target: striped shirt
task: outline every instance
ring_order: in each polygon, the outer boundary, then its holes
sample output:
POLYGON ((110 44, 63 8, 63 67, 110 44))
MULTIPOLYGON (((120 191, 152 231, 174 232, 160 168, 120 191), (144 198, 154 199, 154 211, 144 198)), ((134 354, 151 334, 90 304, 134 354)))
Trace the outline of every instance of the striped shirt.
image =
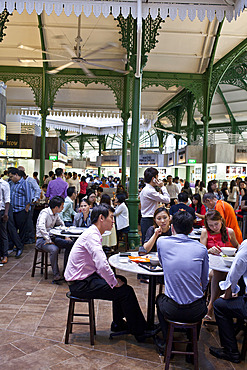
POLYGON ((25 208, 27 204, 31 204, 31 192, 29 183, 22 177, 19 181, 15 183, 12 181, 10 181, 11 203, 13 208, 13 212, 19 212, 25 209, 25 208))

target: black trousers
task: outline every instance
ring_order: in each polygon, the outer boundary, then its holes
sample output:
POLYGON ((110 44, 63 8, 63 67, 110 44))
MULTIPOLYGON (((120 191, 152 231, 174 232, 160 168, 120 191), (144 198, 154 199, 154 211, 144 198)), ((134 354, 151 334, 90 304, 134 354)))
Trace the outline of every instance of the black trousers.
POLYGON ((5 212, 5 210, 1 210, 3 211, 0 211, 0 256, 3 257, 7 257, 8 255, 8 243, 7 226, 7 222, 3 222, 2 218, 5 212))
POLYGON ((201 325, 201 321, 207 312, 206 302, 204 297, 189 304, 185 305, 180 305, 176 302, 170 298, 163 294, 158 295, 156 302, 158 317, 160 322, 163 335, 165 342, 167 336, 168 328, 168 324, 165 318, 174 321, 187 323, 194 322, 200 322, 197 329, 198 339, 199 337, 200 329, 201 325))
POLYGON ((144 244, 145 236, 147 231, 150 226, 153 226, 153 217, 142 217, 141 220, 141 224, 140 222, 141 226, 142 240, 142 245, 144 244))
POLYGON ((21 240, 22 243, 25 244, 28 227, 28 222, 29 212, 26 212, 25 209, 19 212, 13 212, 14 222, 17 230, 19 230, 19 236, 21 240))
MULTIPOLYGON (((72 295, 79 298, 88 298, 97 299, 108 300, 113 302, 113 320, 116 324, 120 323, 125 316, 130 332, 134 335, 142 335, 146 327, 146 321, 143 315, 138 302, 134 291, 132 287, 126 284, 123 285, 119 288, 111 288, 104 279, 100 277, 97 273, 94 273, 85 279, 76 281, 71 285, 69 287, 72 295)), ((124 281, 124 277, 119 276, 120 279, 124 281)))
POLYGON ((223 347, 228 351, 233 352, 238 352, 238 348, 235 334, 233 322, 233 317, 238 319, 243 320, 247 318, 247 295, 244 296, 241 296, 236 298, 226 299, 221 298, 217 299, 214 303, 214 310, 216 321, 218 326, 219 334, 221 345, 223 347))
POLYGON ((12 205, 10 204, 8 215, 7 229, 8 233, 9 249, 13 249, 14 245, 15 245, 18 250, 22 250, 24 245, 23 244, 18 233, 17 232, 16 226, 14 220, 12 205))

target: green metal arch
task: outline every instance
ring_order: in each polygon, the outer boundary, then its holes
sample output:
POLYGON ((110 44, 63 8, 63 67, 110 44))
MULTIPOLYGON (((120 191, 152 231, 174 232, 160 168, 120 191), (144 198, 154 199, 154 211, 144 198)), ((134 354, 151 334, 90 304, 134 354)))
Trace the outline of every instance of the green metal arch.
POLYGON ((123 110, 123 101, 124 79, 123 77, 107 76, 96 76, 95 78, 91 78, 83 75, 69 74, 55 75, 57 76, 49 75, 50 99, 48 106, 53 107, 55 102, 56 96, 60 88, 70 82, 81 83, 86 86, 92 83, 98 84, 99 83, 104 85, 110 88, 113 93, 117 107, 121 110, 123 110))
POLYGON ((42 100, 42 75, 37 73, 30 74, 17 72, 12 72, 14 73, 8 72, 0 72, 0 80, 1 80, 5 83, 6 83, 11 80, 15 80, 14 81, 18 80, 23 82, 27 84, 31 89, 34 95, 35 101, 37 107, 41 108, 42 100))

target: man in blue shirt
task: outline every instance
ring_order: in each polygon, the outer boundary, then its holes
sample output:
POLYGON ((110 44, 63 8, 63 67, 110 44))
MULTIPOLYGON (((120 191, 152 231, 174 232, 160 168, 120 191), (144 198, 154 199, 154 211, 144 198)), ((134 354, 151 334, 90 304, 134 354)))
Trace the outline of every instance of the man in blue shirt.
POLYGON ((225 281, 221 281, 219 284, 221 290, 226 290, 223 296, 214 302, 214 310, 219 332, 220 340, 222 348, 210 347, 210 353, 214 356, 218 358, 230 361, 234 363, 240 363, 240 356, 237 344, 233 321, 233 317, 242 320, 247 320, 247 295, 232 298, 232 293, 237 294, 240 289, 237 284, 242 275, 247 288, 247 240, 244 240, 239 248, 239 249, 225 281))
MULTIPOLYGON (((14 222, 17 230, 19 230, 19 235, 22 243, 24 244, 26 235, 27 228, 28 212, 30 211, 31 197, 31 192, 30 187, 26 180, 22 176, 21 171, 16 168, 8 168, 9 177, 11 181, 10 182, 10 192, 11 204, 13 208, 13 212, 14 222)), ((21 248, 17 252, 16 257, 20 257, 22 253, 21 248)))
POLYGON ((172 236, 163 236, 158 239, 157 244, 158 255, 164 271, 165 293, 157 296, 157 311, 165 342, 167 337, 168 324, 165 318, 173 321, 182 322, 200 322, 198 329, 198 337, 200 332, 201 321, 207 312, 206 302, 203 295, 208 283, 208 276, 209 266, 208 253, 206 247, 196 240, 189 239, 188 234, 192 231, 193 225, 193 218, 191 214, 183 210, 177 212, 173 215, 171 228, 172 230, 172 236))
POLYGON ((195 212, 195 210, 187 205, 188 201, 188 194, 184 192, 178 194, 178 204, 172 205, 169 211, 170 215, 172 216, 177 212, 180 210, 184 210, 188 212, 192 215, 194 220, 196 219, 195 212))

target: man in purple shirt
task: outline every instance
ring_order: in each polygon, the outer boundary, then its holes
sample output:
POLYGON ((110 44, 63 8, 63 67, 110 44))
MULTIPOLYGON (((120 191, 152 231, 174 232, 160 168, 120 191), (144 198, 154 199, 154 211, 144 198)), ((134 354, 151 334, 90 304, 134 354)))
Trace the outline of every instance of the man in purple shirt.
POLYGON ((117 331, 128 330, 135 336, 138 341, 143 341, 147 338, 153 336, 159 329, 147 331, 146 328, 147 325, 132 287, 127 285, 125 277, 119 276, 115 276, 108 262, 105 254, 102 248, 102 234, 107 230, 111 230, 114 222, 114 209, 107 205, 100 205, 93 208, 91 215, 92 226, 87 229, 78 239, 71 250, 64 276, 69 285, 70 291, 73 296, 81 298, 88 298, 108 300, 113 302, 113 321, 111 327, 111 331, 117 331), (122 318, 126 317, 126 321, 122 318))
POLYGON ((61 196, 64 200, 67 196, 67 192, 68 184, 62 179, 63 175, 63 169, 61 168, 57 168, 55 171, 55 173, 57 177, 55 180, 50 181, 47 188, 46 197, 51 199, 56 196, 61 196))

